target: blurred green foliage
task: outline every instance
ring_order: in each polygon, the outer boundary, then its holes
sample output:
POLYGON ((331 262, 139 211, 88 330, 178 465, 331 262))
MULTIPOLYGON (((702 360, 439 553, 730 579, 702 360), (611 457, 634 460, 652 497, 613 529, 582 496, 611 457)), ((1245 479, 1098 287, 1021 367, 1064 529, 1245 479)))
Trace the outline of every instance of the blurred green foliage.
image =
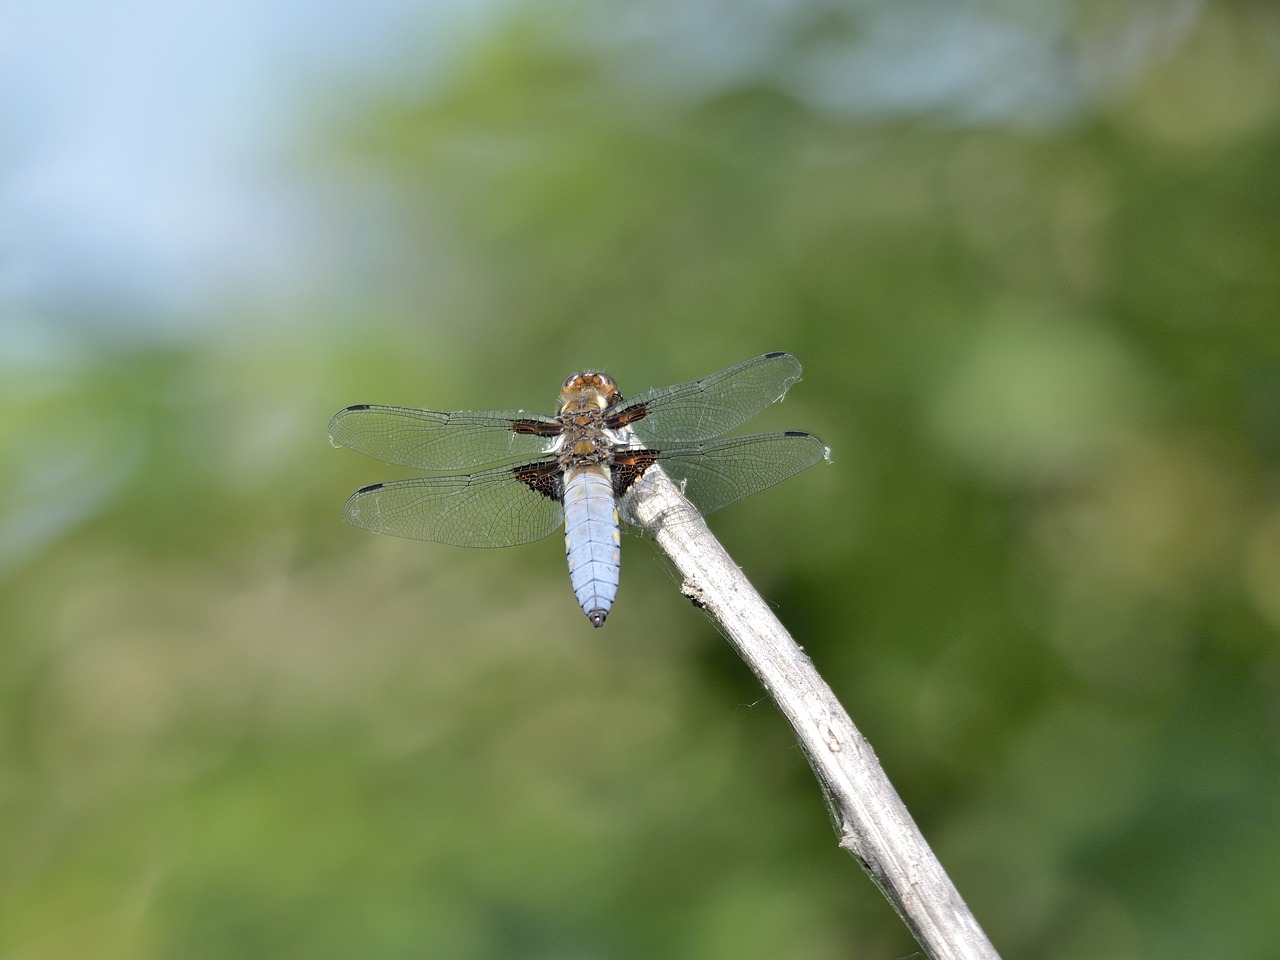
POLYGON ((316 262, 319 294, 249 304, 199 344, 121 345, 105 335, 62 364, 6 371, 0 439, 0 958, 496 957, 900 957, 915 948, 879 895, 835 844, 818 791, 787 728, 715 632, 682 600, 650 544, 627 539, 620 600, 603 632, 592 630, 571 599, 558 540, 506 551, 465 551, 371 537, 337 521, 346 493, 397 471, 323 445, 326 418, 348 402, 549 410, 562 377, 587 365, 608 368, 626 392, 696 377, 767 350, 790 349, 806 363, 806 378, 760 426, 814 430, 832 446, 835 463, 725 512, 713 524, 848 706, 997 947, 1009 958, 1271 957, 1280 938, 1280 655, 1280 81, 1274 15, 1250 3, 1191 6, 1175 43, 1127 62, 1107 39, 1124 15, 1085 4, 1073 10, 1071 66, 1104 79, 1071 118, 1051 123, 964 120, 951 112, 824 112, 776 80, 820 43, 851 43, 817 5, 796 5, 793 34, 749 82, 660 84, 662 50, 552 14, 517 16, 461 47, 448 82, 351 92, 328 104, 295 157, 339 257, 316 262))

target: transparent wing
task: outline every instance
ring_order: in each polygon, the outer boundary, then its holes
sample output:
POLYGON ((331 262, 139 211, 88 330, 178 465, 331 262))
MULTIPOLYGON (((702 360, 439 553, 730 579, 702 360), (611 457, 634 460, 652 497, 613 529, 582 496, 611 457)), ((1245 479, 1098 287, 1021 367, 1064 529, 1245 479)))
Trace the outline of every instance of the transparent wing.
POLYGON ((782 397, 800 377, 801 365, 795 357, 786 353, 770 353, 741 363, 696 381, 650 390, 624 401, 605 415, 611 420, 620 420, 631 427, 646 444, 661 447, 670 443, 703 440, 721 435, 739 426, 782 397))
POLYGON ((549 535, 563 525, 563 509, 560 501, 520 480, 512 467, 503 467, 466 475, 452 475, 391 481, 362 488, 349 498, 343 510, 344 521, 374 532, 465 547, 501 547, 536 541, 549 535))
POLYGON ((458 470, 517 458, 530 459, 546 452, 551 437, 516 431, 515 424, 526 424, 531 429, 556 430, 556 423, 552 418, 520 411, 446 412, 381 405, 357 405, 341 410, 329 423, 329 437, 331 442, 385 462, 423 470, 458 470))
POLYGON ((657 461, 672 479, 683 483, 685 496, 705 515, 766 489, 826 459, 830 451, 816 436, 802 432, 785 432, 733 438, 669 447, 659 454, 657 461))

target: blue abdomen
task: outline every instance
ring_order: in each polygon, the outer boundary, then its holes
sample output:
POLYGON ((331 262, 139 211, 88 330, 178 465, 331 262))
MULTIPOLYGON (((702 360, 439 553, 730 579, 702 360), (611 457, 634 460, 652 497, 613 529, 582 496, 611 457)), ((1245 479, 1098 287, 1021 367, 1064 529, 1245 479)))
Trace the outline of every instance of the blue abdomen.
POLYGON ((595 627, 602 625, 616 597, 620 568, 620 529, 612 485, 605 468, 587 468, 566 477, 563 502, 566 524, 566 553, 572 587, 580 605, 595 627))

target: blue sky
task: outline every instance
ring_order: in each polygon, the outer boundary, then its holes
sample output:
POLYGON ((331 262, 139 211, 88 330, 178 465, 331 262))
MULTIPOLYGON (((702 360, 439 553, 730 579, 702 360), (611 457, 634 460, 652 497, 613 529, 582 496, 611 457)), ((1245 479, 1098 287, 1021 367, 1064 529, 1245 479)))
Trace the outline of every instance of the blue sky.
POLYGON ((432 55, 432 38, 442 42, 470 18, 486 15, 498 1, 332 0, 323 3, 204 0, 174 4, 153 0, 99 4, 86 0, 53 0, 43 4, 19 4, 4 13, 0 30, 0 356, 40 348, 42 311, 75 312, 76 305, 108 302, 136 315, 190 316, 199 302, 217 294, 288 277, 290 232, 300 226, 272 179, 273 169, 305 124, 317 84, 339 84, 344 76, 371 82, 413 53, 419 75, 432 55))

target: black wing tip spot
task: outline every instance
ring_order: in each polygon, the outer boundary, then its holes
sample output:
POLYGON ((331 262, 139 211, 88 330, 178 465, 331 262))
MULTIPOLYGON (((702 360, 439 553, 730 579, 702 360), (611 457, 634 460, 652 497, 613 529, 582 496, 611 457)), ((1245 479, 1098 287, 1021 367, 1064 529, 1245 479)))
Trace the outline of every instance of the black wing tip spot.
POLYGON ((348 411, 359 411, 371 409, 373 404, 354 404, 356 405, 351 405, 344 409, 348 411))
POLYGON ((356 491, 357 495, 366 493, 380 489, 387 484, 380 482, 362 487, 356 491))
POLYGON ((594 627, 598 628, 602 627, 607 616, 607 611, 597 608, 587 613, 588 618, 594 627))
POLYGON ((775 351, 764 354, 765 358, 770 359, 774 359, 783 357, 788 356, 787 352, 783 351, 775 351))

